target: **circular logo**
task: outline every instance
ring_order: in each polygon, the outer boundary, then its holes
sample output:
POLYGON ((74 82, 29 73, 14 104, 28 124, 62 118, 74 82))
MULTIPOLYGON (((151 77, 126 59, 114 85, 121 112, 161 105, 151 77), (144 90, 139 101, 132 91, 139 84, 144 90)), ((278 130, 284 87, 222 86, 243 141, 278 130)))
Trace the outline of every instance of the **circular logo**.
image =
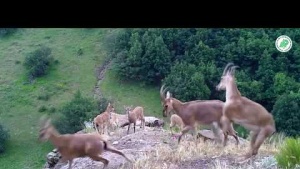
POLYGON ((292 41, 289 37, 285 35, 283 35, 279 36, 276 40, 275 45, 278 51, 283 52, 287 52, 291 49, 292 45, 292 41))

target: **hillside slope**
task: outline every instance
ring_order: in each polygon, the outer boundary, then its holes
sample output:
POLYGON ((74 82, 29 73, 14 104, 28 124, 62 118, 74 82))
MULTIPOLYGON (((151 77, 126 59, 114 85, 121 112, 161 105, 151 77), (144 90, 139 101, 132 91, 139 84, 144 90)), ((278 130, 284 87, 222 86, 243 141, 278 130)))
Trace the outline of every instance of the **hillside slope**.
POLYGON ((58 110, 65 102, 68 102, 75 92, 79 89, 83 95, 93 96, 93 88, 96 82, 95 68, 104 61, 105 55, 101 46, 101 41, 107 30, 105 29, 19 29, 16 34, 0 40, 0 100, 1 104, 0 109, 0 123, 9 129, 11 137, 8 142, 7 150, 0 158, 1 167, 11 169, 29 168, 32 169, 41 167, 44 162, 43 158, 52 147, 50 144, 42 144, 37 141, 38 121, 41 115, 49 112, 38 112, 43 105, 46 109, 58 110), (34 83, 28 84, 23 64, 26 54, 39 48, 41 46, 46 46, 52 48, 52 54, 59 63, 53 66, 47 76, 36 79, 34 83), (42 96, 50 97, 47 101, 37 99, 42 96), (82 55, 76 53, 81 49, 82 55))

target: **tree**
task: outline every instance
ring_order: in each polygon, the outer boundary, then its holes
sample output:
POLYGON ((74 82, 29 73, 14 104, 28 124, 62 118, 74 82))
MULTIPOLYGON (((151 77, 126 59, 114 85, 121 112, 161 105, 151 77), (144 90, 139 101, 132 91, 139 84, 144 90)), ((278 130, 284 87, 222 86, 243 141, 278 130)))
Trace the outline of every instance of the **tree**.
POLYGON ((205 85, 205 80, 203 74, 199 71, 195 65, 183 62, 181 63, 176 63, 171 69, 171 71, 169 75, 164 79, 163 83, 166 84, 169 88, 171 93, 178 99, 182 101, 187 101, 199 99, 202 100, 208 99, 210 95, 210 91, 206 84, 205 85))
POLYGON ((275 103, 272 113, 273 113, 276 124, 276 128, 278 132, 284 132, 286 135, 291 136, 299 136, 300 134, 300 122, 299 124, 300 119, 300 115, 299 111, 300 105, 300 93, 296 93, 290 92, 292 93, 281 95, 275 103))

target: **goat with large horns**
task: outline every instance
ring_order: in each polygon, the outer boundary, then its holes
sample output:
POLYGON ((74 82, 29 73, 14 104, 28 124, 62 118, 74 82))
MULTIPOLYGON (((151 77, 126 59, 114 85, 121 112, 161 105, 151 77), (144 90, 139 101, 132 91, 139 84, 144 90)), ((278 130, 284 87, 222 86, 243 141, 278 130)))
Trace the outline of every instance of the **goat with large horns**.
MULTIPOLYGON (((221 119, 224 102, 217 100, 197 100, 188 102, 184 102, 184 103, 177 99, 171 96, 170 92, 168 91, 165 98, 166 87, 164 90, 164 85, 162 85, 160 91, 161 103, 163 107, 163 116, 166 117, 173 111, 181 118, 185 125, 185 126, 178 138, 178 143, 180 143, 181 137, 185 134, 190 130, 195 131, 195 127, 199 125, 205 125, 211 127, 214 134, 215 139, 221 144, 221 139, 218 132, 221 130, 220 125, 220 119, 221 119)), ((239 140, 234 129, 231 124, 229 131, 228 129, 228 134, 232 135, 236 140, 236 144, 239 145, 239 140)))
MULTIPOLYGON (((233 122, 242 126, 251 131, 252 135, 251 133, 250 151, 246 154, 239 160, 245 160, 257 154, 260 147, 266 138, 270 136, 276 132, 274 119, 272 115, 260 104, 251 100, 246 97, 242 96, 236 85, 234 73, 235 73, 235 69, 239 66, 236 66, 232 63, 228 63, 225 68, 222 75, 220 83, 216 86, 217 90, 225 90, 226 94, 226 99, 225 104, 223 110, 223 115, 221 119, 222 129, 224 133, 224 137, 227 138, 227 132, 230 128, 230 124, 233 122)), ((224 147, 227 139, 224 139, 224 147)))

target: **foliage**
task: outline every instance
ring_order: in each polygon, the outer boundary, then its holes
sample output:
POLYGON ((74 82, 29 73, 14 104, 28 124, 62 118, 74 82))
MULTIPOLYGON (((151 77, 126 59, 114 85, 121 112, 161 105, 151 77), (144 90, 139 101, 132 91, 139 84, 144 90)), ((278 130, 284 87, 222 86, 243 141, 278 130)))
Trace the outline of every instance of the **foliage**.
MULTIPOLYGON (((114 103, 103 97, 96 101, 88 97, 83 97, 80 91, 78 90, 74 95, 73 99, 69 102, 64 105, 59 112, 59 116, 58 117, 54 122, 54 124, 57 128, 59 132, 63 134, 68 133, 75 133, 83 129, 84 129, 84 122, 87 121, 92 121, 94 117, 95 117, 105 111, 109 102, 114 103)), ((51 110, 50 108, 49 113, 57 111, 55 110, 51 110)))
POLYGON ((195 65, 186 63, 176 63, 172 68, 170 74, 165 78, 163 83, 165 83, 168 87, 171 93, 174 94, 173 96, 182 101, 196 100, 197 99, 203 100, 208 99, 210 95, 210 91, 208 87, 206 86, 204 77, 203 75, 195 65))
POLYGON ((0 38, 3 37, 8 36, 16 32, 17 30, 17 28, 0 28, 0 38))
POLYGON ((0 124, 0 153, 3 153, 5 150, 5 145, 10 136, 9 133, 9 131, 0 124))
POLYGON ((78 90, 74 95, 73 99, 71 101, 64 105, 60 111, 60 116, 56 121, 55 119, 54 124, 57 128, 59 132, 63 134, 68 133, 74 133, 79 131, 83 129, 85 119, 86 121, 88 117, 88 114, 95 110, 96 109, 96 105, 94 103, 92 99, 88 98, 82 96, 80 91, 78 90))
POLYGON ((160 87, 162 82, 167 82, 172 86, 173 94, 185 100, 192 99, 197 97, 211 99, 216 99, 225 100, 225 92, 216 91, 215 87, 218 83, 224 67, 228 62, 233 62, 241 68, 236 71, 236 81, 241 94, 262 105, 270 112, 274 105, 281 95, 299 90, 300 68, 300 49, 299 45, 300 33, 300 29, 296 29, 284 28, 280 29, 266 28, 257 28, 253 29, 245 28, 172 28, 146 28, 130 29, 122 29, 110 34, 108 52, 115 60, 115 67, 120 77, 135 81, 142 83, 149 83, 160 87), (274 45, 276 38, 283 34, 289 36, 293 42, 293 48, 288 52, 283 53, 278 51, 274 45), (200 86, 204 86, 208 87, 209 91, 204 93, 204 97, 198 94, 203 91, 203 87, 185 86, 194 83, 196 75, 199 81, 201 81, 200 86), (190 64, 196 66, 196 68, 186 67, 188 69, 179 68, 178 63, 190 64), (175 74, 175 70, 180 71, 175 74), (195 72, 201 72, 197 75, 195 72), (183 79, 182 83, 178 82, 183 79))
POLYGON ((48 70, 50 66, 53 61, 53 57, 51 54, 51 49, 47 47, 42 47, 28 54, 25 58, 24 65, 27 70, 28 70, 28 74, 29 78, 35 78, 40 77, 47 74, 48 70))
POLYGON ((300 106, 300 93, 288 93, 290 94, 281 95, 283 96, 279 97, 274 106, 274 108, 272 112, 274 114, 274 118, 276 123, 276 127, 278 131, 283 132, 288 136, 299 136, 300 134, 299 127, 300 129, 300 122, 299 124, 300 116, 299 110, 300 106))
POLYGON ((282 146, 283 147, 280 147, 279 151, 276 155, 275 157, 279 167, 284 168, 293 168, 297 165, 300 165, 300 139, 298 138, 286 138, 282 146))

